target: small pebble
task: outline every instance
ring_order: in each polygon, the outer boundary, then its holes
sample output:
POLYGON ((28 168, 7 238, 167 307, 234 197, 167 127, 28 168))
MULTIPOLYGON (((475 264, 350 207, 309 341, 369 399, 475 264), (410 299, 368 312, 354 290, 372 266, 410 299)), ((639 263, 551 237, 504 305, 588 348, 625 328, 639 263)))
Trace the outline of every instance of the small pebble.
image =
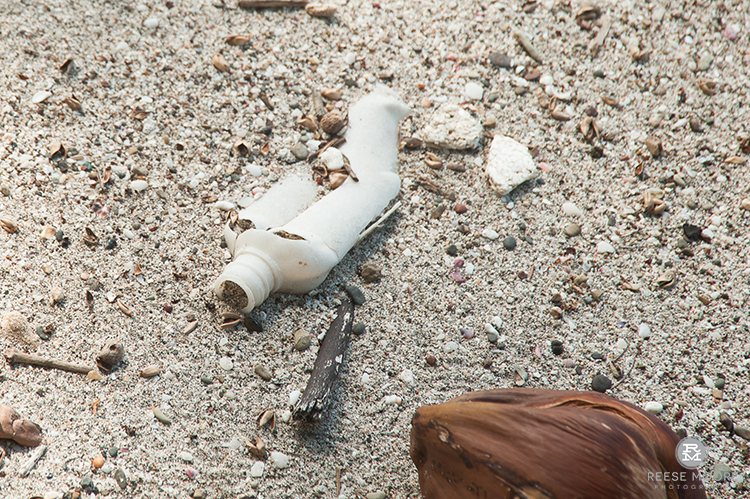
POLYGON ((356 322, 352 327, 352 333, 359 336, 360 335, 364 334, 366 330, 366 328, 365 324, 361 322, 356 322))
POLYGON ((445 248, 446 255, 447 254, 451 256, 455 256, 458 254, 458 250, 455 244, 452 244, 445 248))
POLYGON ((489 60, 493 66, 502 68, 507 69, 511 67, 511 59, 507 55, 503 53, 494 52, 489 54, 489 60))
POLYGON ((256 375, 257 375, 261 378, 266 381, 270 381, 272 378, 272 373, 264 366, 260 364, 256 364, 254 368, 254 371, 256 375))
POLYGON ((307 331, 303 329, 298 329, 294 334, 294 348, 298 351, 302 351, 306 350, 310 347, 311 343, 311 334, 307 331))
POLYGON ((192 495, 193 499, 206 499, 207 495, 205 490, 199 488, 194 491, 192 495))
POLYGON ((482 86, 474 82, 470 82, 465 85, 464 91, 464 95, 471 100, 481 100, 484 94, 484 90, 482 86))
POLYGON ((443 347, 444 351, 448 354, 454 352, 458 349, 458 345, 457 343, 453 341, 448 341, 443 347))
POLYGON ((575 204, 568 202, 562 204, 562 210, 566 216, 581 216, 583 213, 575 204))
POLYGON ((207 386, 213 384, 213 380, 211 377, 204 375, 203 374, 200 378, 201 383, 207 386))
POLYGON ((380 268, 376 263, 372 262, 368 262, 363 265, 361 270, 360 275, 365 283, 369 283, 374 281, 378 279, 382 276, 382 272, 380 268))
POLYGON ((504 239, 503 243, 504 247, 508 250, 514 250, 517 244, 516 240, 513 236, 509 236, 504 239))
POLYGON ((288 403, 289 406, 294 407, 297 403, 301 397, 302 393, 302 392, 298 390, 295 390, 290 393, 288 403))
POLYGON ((131 182, 131 188, 137 192, 141 192, 145 191, 148 187, 149 185, 147 181, 143 180, 136 180, 131 182))
POLYGON ((554 355, 562 355, 564 352, 564 348, 562 342, 559 340, 552 340, 551 343, 551 348, 554 355))
POLYGON ((467 206, 463 203, 459 203, 455 205, 454 210, 455 212, 459 214, 463 214, 467 212, 468 210, 467 206))
POLYGON ((279 469, 283 469, 289 467, 290 463, 290 457, 280 452, 275 451, 270 453, 271 460, 273 461, 275 466, 279 469))
POLYGON ((658 414, 662 412, 663 411, 663 407, 661 403, 651 401, 646 403, 644 409, 648 412, 652 413, 653 414, 658 414))
POLYGON ((105 249, 107 250, 111 250, 115 248, 117 245, 117 241, 115 237, 108 239, 105 245, 105 249))
POLYGON ((426 362, 429 366, 435 366, 437 362, 437 358, 435 356, 429 355, 425 358, 426 362))
POLYGON ((612 381, 607 377, 600 374, 596 374, 592 380, 591 389, 598 392, 604 393, 612 387, 612 381))
POLYGON ((226 371, 229 371, 233 369, 233 360, 227 357, 222 357, 219 362, 221 368, 226 371))
POLYGON ((178 457, 182 460, 187 463, 193 463, 194 457, 193 459, 193 455, 189 452, 187 451, 183 451, 179 453, 178 457))
POLYGON ((143 25, 148 28, 151 29, 156 29, 159 25, 159 20, 155 18, 149 18, 145 20, 144 19, 143 25))
POLYGON ((259 478, 262 477, 264 470, 265 464, 261 461, 256 461, 252 466, 250 472, 251 476, 255 478, 259 478))
POLYGON ((290 150, 291 152, 297 159, 302 160, 306 159, 309 153, 307 147, 301 143, 296 143, 290 150))
POLYGON ((164 424, 168 425, 171 424, 171 420, 164 415, 160 408, 156 407, 155 406, 152 410, 152 411, 154 415, 158 420, 164 424))
POLYGON ((581 233, 581 229, 579 225, 575 223, 570 223, 565 229, 564 231, 565 235, 569 237, 573 237, 577 236, 581 233))
POLYGON ((346 293, 348 294, 352 301, 356 305, 362 305, 366 300, 364 295, 362 291, 356 286, 352 285, 345 286, 346 293))
POLYGON ((100 454, 101 455, 97 455, 92 461, 92 464, 94 468, 100 468, 104 465, 105 461, 104 457, 100 454))
POLYGON ((638 328, 638 333, 641 338, 645 339, 649 338, 651 334, 651 330, 649 325, 644 323, 641 323, 638 328))
POLYGON ((715 465, 713 469, 713 477, 715 481, 720 482, 731 481, 731 469, 729 465, 723 462, 719 461, 715 465))
POLYGON ((378 492, 373 492, 369 493, 366 495, 366 499, 384 499, 387 497, 385 493, 381 491, 376 491, 378 492))
POLYGON ((402 402, 402 398, 397 395, 388 395, 383 398, 385 405, 400 405, 402 402))
POLYGON ((495 231, 491 229, 487 228, 485 229, 484 229, 481 235, 485 238, 491 240, 495 240, 499 238, 499 234, 495 231))
POLYGON ((602 241, 597 244, 597 252, 601 254, 608 253, 614 253, 615 249, 612 245, 605 241, 602 241))
POLYGON ((119 452, 119 448, 115 446, 113 446, 109 448, 108 453, 112 458, 116 458, 119 452))

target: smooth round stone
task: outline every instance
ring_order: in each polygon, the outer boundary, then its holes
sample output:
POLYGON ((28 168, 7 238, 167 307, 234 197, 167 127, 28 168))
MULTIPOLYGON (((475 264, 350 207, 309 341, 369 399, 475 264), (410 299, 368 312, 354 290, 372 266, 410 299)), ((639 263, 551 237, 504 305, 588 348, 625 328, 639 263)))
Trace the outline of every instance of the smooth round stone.
POLYGON ((713 380, 714 387, 719 390, 723 390, 725 386, 726 382, 724 378, 717 378, 713 380))
POLYGON ((592 380, 591 389, 600 393, 604 393, 612 387, 612 381, 607 377, 600 374, 596 374, 592 380))
POLYGON ((563 343, 559 340, 552 340, 551 343, 551 349, 553 353, 553 354, 558 356, 563 354, 564 352, 564 348, 563 343))
POLYGON ((131 188, 137 192, 142 192, 146 190, 149 186, 148 182, 144 180, 136 180, 131 182, 131 188))
POLYGON ((159 25, 159 20, 155 18, 149 18, 145 20, 144 19, 143 25, 148 28, 151 29, 156 29, 159 25))
POLYGON ((188 463, 192 463, 194 459, 192 454, 191 453, 186 451, 183 451, 179 453, 178 457, 182 460, 188 463))
POLYGON ((298 390, 295 390, 290 393, 288 402, 290 406, 294 407, 297 403, 301 397, 302 393, 302 392, 298 390))
POLYGON ((511 60, 506 54, 497 52, 493 52, 489 54, 489 59, 492 65, 496 67, 499 67, 507 69, 511 67, 511 60))
POLYGON ((445 353, 450 353, 454 352, 458 349, 458 345, 456 342, 450 341, 443 346, 443 348, 445 353))
POLYGON ((310 333, 303 329, 300 329, 295 332, 294 337, 294 348, 298 351, 302 351, 306 350, 310 347, 311 343, 311 337, 310 333))
POLYGON ((564 231, 565 235, 569 237, 573 237, 577 236, 581 233, 581 229, 579 225, 575 223, 570 223, 565 229, 564 231))
POLYGON ((280 452, 275 451, 270 453, 271 460, 273 461, 276 468, 281 469, 287 468, 290 464, 290 457, 280 452))
POLYGON ((615 248, 609 243, 605 241, 602 241, 597 244, 597 252, 601 254, 609 253, 613 253, 615 252, 615 248))
POLYGON ((563 365, 567 368, 571 369, 575 367, 576 365, 575 361, 572 359, 566 359, 563 361, 563 365))
POLYGON ((291 148, 291 152, 297 159, 302 160, 306 159, 309 153, 308 149, 305 145, 301 143, 297 143, 291 148))
POLYGON ((465 85, 464 93, 469 99, 474 100, 481 100, 484 94, 484 90, 482 86, 474 82, 470 82, 465 85))
POLYGON ((562 204, 562 209, 565 215, 570 216, 581 216, 583 213, 575 204, 568 202, 562 204))
POLYGON ((487 340, 491 343, 496 343, 499 338, 499 333, 495 327, 491 323, 486 323, 484 326, 485 334, 486 332, 487 340))
POLYGON ((345 287, 346 294, 348 294, 352 301, 356 305, 362 305, 366 300, 364 293, 357 286, 349 285, 345 287))
POLYGON ((360 335, 364 334, 366 331, 366 326, 365 324, 361 322, 356 322, 352 327, 352 333, 359 336, 360 335))
POLYGON ((221 201, 216 202, 215 207, 223 211, 227 211, 235 209, 236 205, 234 202, 225 200, 221 200, 221 201))
POLYGON ((219 362, 221 368, 226 371, 229 371, 233 369, 233 362, 230 358, 226 357, 222 357, 219 362))
POLYGON ((504 247, 508 250, 514 250, 516 246, 517 243, 515 238, 511 236, 509 236, 504 239, 503 243, 504 247))
POLYGON ((487 228, 485 229, 484 229, 481 235, 485 238, 491 240, 495 240, 499 238, 499 234, 495 231, 491 229, 487 228))
POLYGON ((653 414, 658 414, 662 412, 663 408, 662 404, 652 401, 646 403, 644 409, 648 412, 652 413, 653 414))
POLYGON ((731 478, 731 469, 729 465, 723 462, 719 461, 715 465, 713 469, 713 477, 715 481, 720 482, 729 481, 731 478))
POLYGON ((378 492, 373 492, 369 493, 366 495, 366 499, 383 499, 387 498, 385 493, 381 491, 376 491, 378 492))
POLYGON ((411 370, 407 369, 400 373, 399 378, 406 384, 412 386, 414 385, 415 381, 413 373, 411 370))
POLYGON ((627 349, 629 345, 627 341, 625 339, 621 338, 616 342, 615 347, 616 349, 623 350, 627 349))
POLYGON ((644 323, 641 323, 638 328, 638 333, 641 338, 645 339, 649 338, 651 334, 651 330, 649 325, 644 323))
POLYGON ((112 458, 116 458, 119 452, 119 451, 118 447, 114 446, 113 446, 109 448, 108 453, 112 458))

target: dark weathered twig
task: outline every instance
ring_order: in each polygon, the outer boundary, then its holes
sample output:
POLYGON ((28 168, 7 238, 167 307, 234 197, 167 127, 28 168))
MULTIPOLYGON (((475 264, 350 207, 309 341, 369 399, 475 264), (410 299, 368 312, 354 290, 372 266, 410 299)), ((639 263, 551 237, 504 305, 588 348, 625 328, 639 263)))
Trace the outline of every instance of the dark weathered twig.
POLYGON ((318 353, 309 382, 301 398, 294 409, 293 413, 294 419, 320 420, 330 402, 330 395, 338 378, 346 349, 351 335, 354 312, 354 304, 347 299, 337 308, 338 315, 328 330, 318 353))
POLYGON ((12 348, 8 348, 4 353, 7 361, 11 364, 18 363, 22 363, 41 367, 52 368, 75 373, 86 374, 95 368, 94 367, 81 365, 53 359, 44 358, 39 356, 26 354, 18 351, 12 348))
POLYGON ((259 9, 264 8, 302 7, 305 7, 309 0, 239 0, 238 5, 242 8, 255 8, 259 9))

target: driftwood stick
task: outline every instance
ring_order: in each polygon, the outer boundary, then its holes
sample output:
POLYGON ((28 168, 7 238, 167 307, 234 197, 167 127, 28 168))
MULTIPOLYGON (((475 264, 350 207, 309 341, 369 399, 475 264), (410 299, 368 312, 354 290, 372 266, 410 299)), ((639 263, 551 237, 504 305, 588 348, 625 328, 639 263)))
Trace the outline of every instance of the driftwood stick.
POLYGON ((258 9, 267 8, 302 7, 306 7, 308 0, 239 0, 238 4, 239 7, 249 9, 254 8, 258 9))
POLYGON ((320 420, 328 406, 330 402, 330 395, 338 379, 344 356, 351 335, 354 313, 354 304, 347 299, 338 308, 336 318, 329 328, 323 341, 316 359, 310 379, 304 392, 293 411, 294 419, 320 420))
POLYGON ((94 367, 86 366, 53 359, 44 358, 39 356, 22 353, 12 348, 10 348, 3 352, 9 364, 22 363, 41 367, 52 368, 75 373, 86 374, 95 368, 94 367))
POLYGON ((36 449, 19 471, 18 474, 22 477, 26 477, 36 465, 46 452, 48 447, 46 445, 42 445, 36 449))

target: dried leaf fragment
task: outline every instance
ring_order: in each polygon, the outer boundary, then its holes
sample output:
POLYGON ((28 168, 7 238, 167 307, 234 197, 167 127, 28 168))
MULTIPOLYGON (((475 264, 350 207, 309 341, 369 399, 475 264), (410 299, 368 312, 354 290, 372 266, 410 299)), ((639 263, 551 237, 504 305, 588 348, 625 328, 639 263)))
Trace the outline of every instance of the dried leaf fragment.
POLYGON ((227 73, 230 71, 230 67, 223 55, 221 53, 217 53, 212 56, 212 63, 216 69, 222 72, 227 73))
POLYGON ((7 232, 12 234, 18 231, 18 224, 10 218, 1 217, 0 220, 0 226, 7 232))
POLYGON ((226 43, 233 46, 239 46, 243 45, 247 43, 251 40, 251 36, 248 34, 241 35, 231 35, 226 37, 225 40, 226 43))

